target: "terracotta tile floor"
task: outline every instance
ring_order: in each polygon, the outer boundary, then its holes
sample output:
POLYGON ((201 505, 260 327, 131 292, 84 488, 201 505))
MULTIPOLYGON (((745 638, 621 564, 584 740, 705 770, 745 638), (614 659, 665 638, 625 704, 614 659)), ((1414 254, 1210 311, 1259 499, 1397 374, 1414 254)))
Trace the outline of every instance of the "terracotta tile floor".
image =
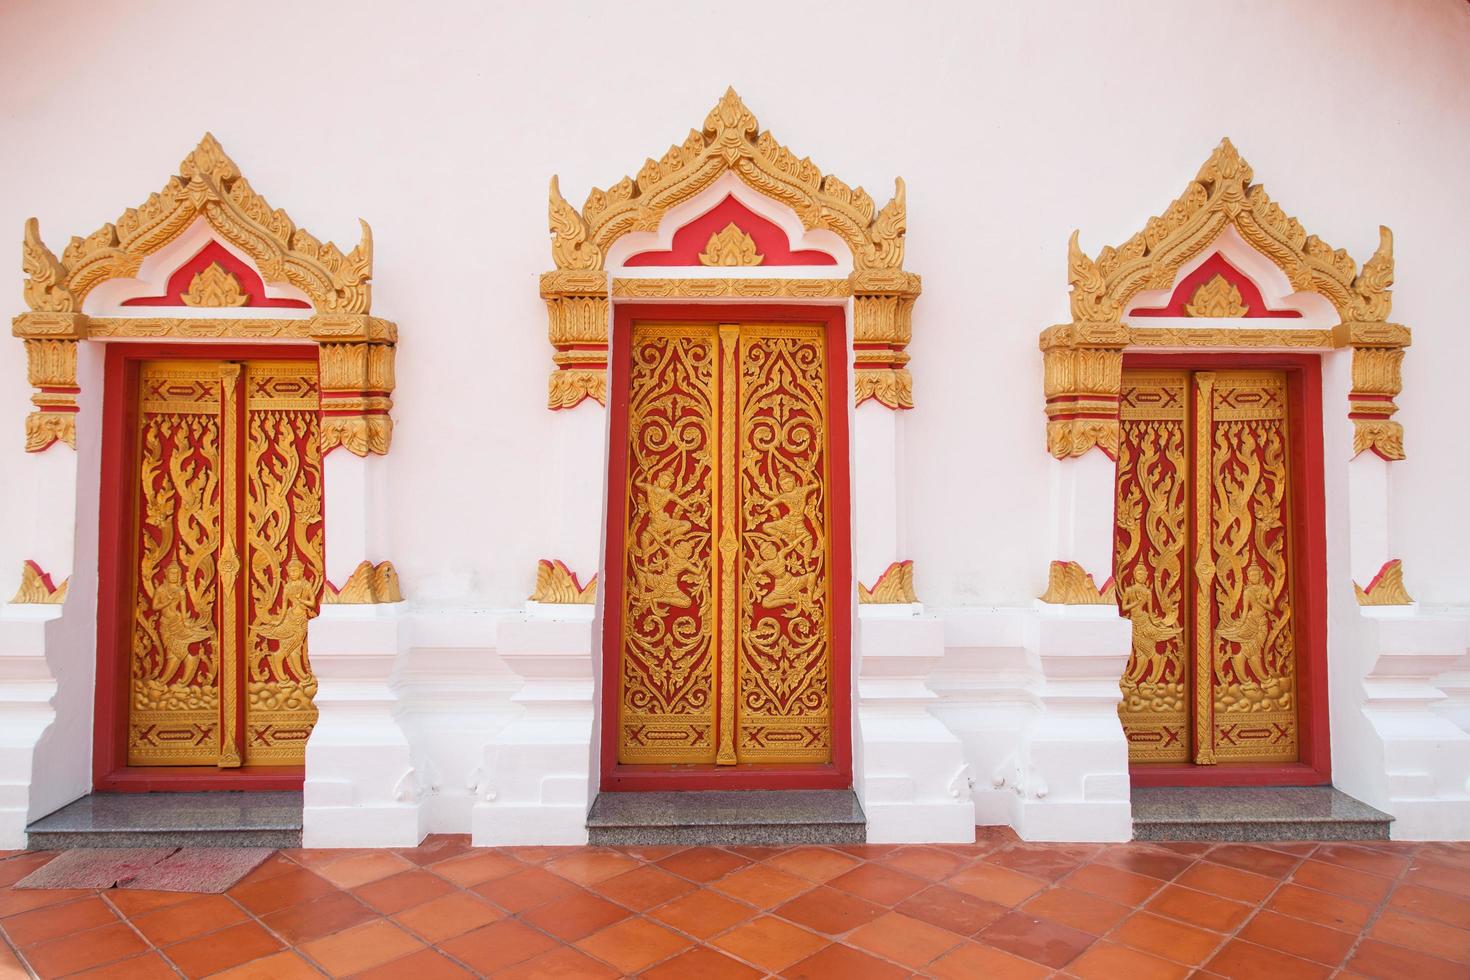
POLYGON ((972 845, 757 848, 471 848, 464 837, 434 837, 415 849, 281 851, 222 897, 125 890, 18 891, 9 886, 53 855, 0 851, 0 977, 43 976, 295 978, 329 976, 435 978, 472 976, 697 978, 783 977, 1122 978, 1129 980, 1205 975, 1283 979, 1301 977, 1470 978, 1470 843, 1040 845, 1019 842, 1007 831, 981 830, 972 845))

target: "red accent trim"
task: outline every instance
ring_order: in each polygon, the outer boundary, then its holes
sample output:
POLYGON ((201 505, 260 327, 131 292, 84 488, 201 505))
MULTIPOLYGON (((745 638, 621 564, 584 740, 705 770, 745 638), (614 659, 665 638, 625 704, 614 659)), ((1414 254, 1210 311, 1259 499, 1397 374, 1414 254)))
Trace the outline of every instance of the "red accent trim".
MULTIPOLYGON (((1401 565, 1401 559, 1396 558, 1385 561, 1380 569, 1363 589, 1364 593, 1371 594, 1387 573, 1401 565)), ((32 562, 27 563, 33 565, 39 572, 39 567, 32 562)), ((52 588, 47 577, 46 582, 48 588, 52 588)))
POLYGON ((1220 253, 1216 252, 1195 270, 1179 282, 1165 306, 1153 308, 1135 308, 1129 311, 1128 316, 1151 317, 1189 317, 1186 307, 1197 289, 1216 275, 1220 275, 1237 288, 1247 309, 1246 318, 1301 318, 1301 312, 1296 310, 1269 309, 1258 287, 1248 276, 1233 265, 1220 253))
POLYGON ((606 791, 742 789, 849 788, 852 783, 851 742, 852 674, 852 604, 850 462, 848 421, 850 383, 847 376, 845 319, 843 307, 784 305, 620 305, 615 305, 610 396, 609 472, 603 593, 603 658, 601 708, 601 788, 606 791), (623 576, 622 556, 626 503, 627 455, 624 449, 627 438, 632 323, 636 321, 693 322, 817 322, 825 324, 828 362, 829 490, 833 506, 830 534, 832 641, 832 763, 824 765, 654 766, 618 765, 617 756, 618 683, 621 649, 623 576))
POLYGON ((753 212, 733 196, 728 196, 715 207, 681 227, 674 233, 671 250, 665 251, 647 251, 635 254, 624 262, 625 267, 703 266, 699 256, 705 249, 711 236, 733 223, 754 240, 757 252, 763 256, 761 266, 834 266, 838 261, 826 252, 814 250, 792 250, 787 234, 777 224, 753 212))
MULTIPOLYGON (((31 568, 47 591, 51 593, 55 592, 57 588, 51 577, 50 573, 44 571, 40 565, 35 561, 27 558, 22 564, 31 568)), ((1377 579, 1373 580, 1376 584, 1377 579)))
POLYGON ((1297 565, 1294 576, 1294 600, 1303 634, 1298 634, 1298 731, 1299 761, 1294 764, 1268 765, 1220 764, 1210 766, 1130 764, 1130 777, 1136 786, 1322 785, 1331 783, 1328 691, 1327 606, 1321 363, 1317 354, 1124 354, 1124 368, 1192 370, 1265 369, 1285 372, 1291 433, 1292 519, 1297 565))
POLYGON ((98 559, 99 573, 94 720, 93 789, 99 791, 301 790, 304 777, 301 767, 246 767, 236 770, 201 767, 128 767, 126 747, 129 636, 132 574, 135 543, 131 531, 137 459, 137 385, 139 364, 146 360, 188 359, 315 360, 315 345, 191 345, 140 343, 107 345, 104 381, 98 559))
MULTIPOLYGON (((126 307, 143 307, 186 306, 182 298, 191 286, 193 278, 213 263, 217 263, 235 278, 247 300, 242 308, 275 308, 312 309, 310 304, 297 299, 267 297, 262 278, 251 265, 241 260, 218 242, 212 240, 170 275, 163 296, 137 297, 123 301, 120 305, 126 307)), ((228 308, 223 308, 218 315, 228 316, 228 308)))

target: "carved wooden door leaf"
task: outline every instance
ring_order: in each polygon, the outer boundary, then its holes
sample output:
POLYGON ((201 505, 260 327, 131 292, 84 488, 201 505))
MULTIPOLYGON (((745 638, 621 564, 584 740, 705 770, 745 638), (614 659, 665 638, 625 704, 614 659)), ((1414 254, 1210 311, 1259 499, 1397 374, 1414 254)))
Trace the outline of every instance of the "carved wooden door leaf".
POLYGON ((1133 762, 1290 762, 1298 758, 1297 658, 1290 481, 1291 442, 1286 379, 1282 373, 1266 371, 1181 372, 1124 371, 1118 465, 1114 572, 1119 608, 1132 621, 1132 652, 1121 683, 1123 695, 1119 710, 1133 762))
POLYGON ((823 763, 831 758, 831 693, 828 469, 825 342, 822 326, 778 324, 672 325, 634 324, 631 346, 627 493, 618 757, 620 763, 823 763))
POLYGON ((129 765, 184 766, 299 765, 317 712, 310 702, 317 688, 306 655, 306 624, 318 611, 323 582, 322 472, 318 433, 319 394, 315 361, 155 361, 142 364, 138 378, 137 459, 129 544, 132 550, 128 756, 129 765))

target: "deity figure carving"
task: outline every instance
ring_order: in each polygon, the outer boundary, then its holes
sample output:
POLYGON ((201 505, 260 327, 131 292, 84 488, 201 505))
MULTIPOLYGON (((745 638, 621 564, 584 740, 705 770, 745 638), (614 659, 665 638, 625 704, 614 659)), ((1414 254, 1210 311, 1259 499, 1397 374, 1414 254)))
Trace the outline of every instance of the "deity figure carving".
POLYGON ((1132 622, 1132 656, 1129 662, 1127 679, 1136 683, 1163 681, 1165 672, 1172 660, 1159 650, 1159 645, 1176 640, 1182 632, 1177 609, 1170 609, 1169 614, 1161 618, 1153 613, 1153 589, 1148 568, 1142 564, 1134 566, 1131 583, 1119 594, 1119 610, 1132 622))
POLYGON ((1235 682, 1246 688, 1267 681, 1269 674, 1263 657, 1268 635, 1268 614, 1273 605, 1272 591, 1265 581, 1262 569, 1257 565, 1251 565, 1246 572, 1246 585, 1242 593, 1241 616, 1235 617, 1222 607, 1216 634, 1220 642, 1217 669, 1223 683, 1227 682, 1222 668, 1227 664, 1232 668, 1235 682), (1235 643, 1235 652, 1229 653, 1228 643, 1235 643))
POLYGON ((193 652, 193 645, 214 637, 213 625, 190 614, 187 604, 188 592, 182 580, 182 572, 177 562, 172 562, 165 569, 165 581, 155 588, 151 602, 152 608, 159 614, 158 631, 163 649, 163 662, 157 678, 167 684, 182 669, 176 685, 187 687, 198 677, 207 681, 208 676, 200 676, 201 667, 207 670, 208 659, 203 652, 193 652))
POLYGON ((280 614, 274 621, 257 625, 256 632, 262 641, 274 640, 278 646, 272 651, 265 642, 261 642, 251 676, 256 681, 295 679, 299 681, 311 676, 306 657, 307 623, 314 613, 316 602, 316 586, 304 577, 304 562, 294 557, 287 565, 285 582, 282 588, 282 606, 280 614))

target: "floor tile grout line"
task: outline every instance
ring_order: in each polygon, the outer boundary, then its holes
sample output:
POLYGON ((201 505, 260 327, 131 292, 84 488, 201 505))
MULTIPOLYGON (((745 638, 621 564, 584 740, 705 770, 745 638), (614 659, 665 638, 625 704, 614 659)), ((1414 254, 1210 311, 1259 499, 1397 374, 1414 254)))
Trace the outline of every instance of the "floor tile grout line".
MULTIPOLYGON (((1408 861, 1395 877, 1391 879, 1391 884, 1377 904, 1368 919, 1358 931, 1354 940, 1338 968, 1331 976, 1335 977, 1345 970, 1363 943, 1368 938, 1372 928, 1381 916, 1395 892, 1404 882, 1405 878, 1414 865, 1414 857, 1422 845, 1416 842, 1410 851, 1408 861)), ((1399 946, 1391 943, 1388 945, 1399 946)))
MULTIPOLYGON (((1008 907, 1012 911, 1024 911, 1024 906, 1035 901, 1038 896, 1063 887, 1082 869, 1093 864, 1112 867, 1116 870, 1127 872, 1126 868, 1099 860, 1104 849, 1098 848, 1086 856, 1073 860, 1073 866, 1056 879, 1039 878, 1002 862, 988 860, 1011 849, 1020 842, 1012 840, 976 848, 968 853, 959 849, 945 851, 959 859, 960 863, 937 878, 914 874, 899 866, 891 865, 887 859, 905 848, 899 847, 869 855, 854 854, 837 847, 823 849, 852 859, 851 866, 822 880, 813 880, 800 875, 806 887, 792 895, 786 896, 768 908, 763 908, 734 894, 723 892, 716 886, 725 879, 760 866, 771 866, 770 861, 774 858, 795 849, 790 847, 781 848, 772 853, 756 856, 738 853, 731 847, 716 848, 741 859, 743 863, 714 878, 705 881, 701 881, 662 867, 657 863, 689 850, 691 848, 679 848, 667 854, 645 857, 631 853, 632 848, 615 848, 597 849, 625 856, 634 862, 629 868, 602 879, 585 883, 555 871, 550 866, 557 856, 554 852, 548 855, 542 855, 539 860, 531 860, 502 851, 503 856, 509 857, 528 868, 539 867, 565 882, 568 886, 619 906, 625 913, 620 922, 632 918, 640 918, 654 922, 653 912, 686 896, 677 896, 646 910, 635 909, 601 892, 599 886, 605 882, 620 875, 642 868, 653 868, 686 882, 691 886, 691 891, 685 894, 704 892, 750 910, 744 919, 704 939, 690 935, 672 924, 657 920, 660 926, 667 929, 689 944, 685 948, 644 966, 642 970, 653 970, 672 959, 686 954, 690 948, 704 948, 738 962, 750 964, 752 968, 765 973, 765 969, 735 954, 714 945, 715 941, 746 924, 765 916, 769 916, 816 937, 824 943, 816 952, 826 949, 833 945, 840 945, 881 962, 891 963, 897 968, 912 973, 917 968, 895 961, 850 942, 853 933, 862 928, 863 923, 839 934, 820 933, 779 914, 776 910, 785 904, 824 887, 835 888, 860 900, 870 902, 881 910, 881 915, 904 914, 897 911, 903 900, 890 903, 875 901, 862 894, 833 884, 836 878, 867 866, 880 867, 890 872, 911 878, 920 885, 920 892, 929 887, 946 886, 957 875, 979 863, 985 863, 1030 878, 1040 886, 1037 892, 1008 907)), ((298 869, 309 871, 314 877, 322 879, 332 888, 331 894, 351 894, 355 900, 377 914, 375 921, 380 922, 386 919, 394 923, 396 927, 404 930, 421 944, 419 948, 370 968, 374 969, 395 962, 399 959, 416 954, 424 949, 432 949, 458 965, 465 965, 442 950, 438 944, 419 936, 409 927, 397 922, 393 916, 426 903, 421 902, 406 909, 399 910, 391 915, 369 906, 355 894, 355 889, 340 886, 320 873, 318 869, 337 862, 333 861, 311 865, 278 851, 283 861, 298 869)), ((1231 941, 1240 938, 1240 933, 1252 922, 1285 884, 1294 882, 1292 876, 1306 862, 1319 855, 1320 843, 1311 843, 1311 847, 1304 851, 1270 849, 1291 858, 1292 862, 1290 869, 1277 878, 1273 887, 1258 902, 1241 901, 1242 905, 1252 906, 1252 911, 1237 927, 1225 936, 1224 940, 1211 952, 1211 957, 1218 956, 1220 950, 1231 941)), ((1213 896, 1213 892, 1179 883, 1179 879, 1199 864, 1204 863, 1247 874, 1256 874, 1256 872, 1226 864, 1211 859, 1221 845, 1217 844, 1204 851, 1188 854, 1172 851, 1176 855, 1188 857, 1188 863, 1171 879, 1159 879, 1153 891, 1139 901, 1145 902, 1156 896, 1158 892, 1172 884, 1186 891, 1194 891, 1207 896, 1213 896)), ((1415 865, 1411 850, 1409 861, 1392 877, 1349 865, 1348 870, 1359 872, 1390 881, 1389 889, 1375 906, 1372 915, 1359 932, 1353 946, 1346 955, 1350 957, 1368 936, 1367 932, 1381 916, 1393 893, 1406 882, 1408 873, 1415 865)), ((420 864, 413 862, 414 867, 406 867, 373 881, 379 881, 414 870, 425 870, 442 879, 455 895, 470 892, 477 886, 460 885, 435 871, 436 866, 473 853, 475 849, 471 849, 432 863, 420 864)), ((957 940, 917 969, 924 970, 957 948, 971 942, 985 945, 978 937, 984 928, 973 934, 964 934, 944 929, 957 940)), ((506 918, 519 921, 525 926, 539 932, 546 933, 533 924, 520 918, 540 905, 513 914, 488 896, 477 894, 477 900, 484 901, 491 907, 505 914, 506 918)), ((548 933, 548 939, 554 943, 554 948, 543 952, 549 953, 570 947, 575 953, 588 956, 591 960, 602 963, 608 962, 576 945, 585 938, 570 942, 548 933)), ((263 917, 245 908, 232 896, 227 895, 231 902, 242 911, 247 920, 253 921, 277 940, 285 940, 282 936, 264 923, 263 917)), ((1127 918, 1102 935, 1093 935, 1089 944, 1070 962, 1074 963, 1099 943, 1107 941, 1127 918)), ((123 918, 135 933, 140 932, 129 917, 125 916, 108 897, 99 890, 93 893, 104 898, 116 916, 123 918)), ((294 943, 284 942, 284 948, 295 952, 315 969, 321 968, 308 957, 294 943)), ((155 947, 143 937, 150 950, 157 950, 169 966, 177 970, 176 966, 159 947, 155 947)), ((1457 893, 1427 885, 1423 886, 1432 892, 1453 895, 1457 893)), ((1168 916, 1164 918, 1197 928, 1194 923, 1168 916)), ((81 899, 74 899, 70 902, 62 902, 48 908, 61 908, 81 899)), ((1436 854, 1446 859, 1442 862, 1452 868, 1455 866, 1452 858, 1436 854)), ((1133 904, 1133 914, 1145 910, 1142 905, 1133 904)), ((17 948, 23 967, 32 969, 17 948)), ((1220 900, 1235 901, 1234 897, 1219 895, 1220 900)), ((354 887, 359 888, 366 887, 374 882, 364 882, 354 887)), ((1098 898, 1111 901, 1113 897, 1099 895, 1098 898)), ((402 858, 397 849, 386 849, 402 858)), ((1038 918, 1047 918, 1036 913, 1027 913, 1038 918)), ((506 874, 513 874, 524 869, 514 869, 506 874)), ((1331 842, 1352 845, 1359 842, 1331 842)), ((1067 968, 1063 967, 1055 973, 1065 973, 1067 968)), ((611 969, 619 970, 615 965, 608 964, 611 969)), ((612 928, 618 923, 611 923, 606 928, 612 928)), ((1363 849, 1371 853, 1371 846, 1363 849)), ((1340 971, 1345 968, 1340 965, 1336 970, 1340 971)), ((1160 848, 1168 853, 1172 849, 1160 848)), ((335 935, 348 930, 339 930, 335 935)), ((1000 947, 991 947, 1004 952, 1000 947)), ((316 899, 306 899, 307 903, 316 899)), ((500 849, 487 849, 492 852, 500 849)), ((1271 876, 1260 875, 1265 879, 1271 876)), ((1047 964, 1037 964, 1043 967, 1047 964)))

